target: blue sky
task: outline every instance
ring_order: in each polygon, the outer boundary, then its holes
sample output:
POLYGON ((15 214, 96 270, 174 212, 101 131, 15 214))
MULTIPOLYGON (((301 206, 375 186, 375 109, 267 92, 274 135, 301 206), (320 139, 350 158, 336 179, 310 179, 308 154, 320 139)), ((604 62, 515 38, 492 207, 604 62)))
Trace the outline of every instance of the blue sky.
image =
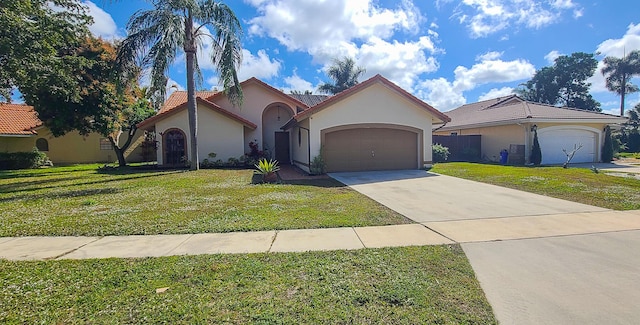
MULTIPOLYGON (((610 1, 550 0, 546 1, 516 0, 412 1, 364 0, 235 0, 226 2, 241 20, 244 30, 243 42, 244 60, 239 72, 241 80, 254 76, 282 90, 315 90, 320 83, 328 80, 323 71, 334 58, 349 55, 367 70, 364 79, 379 73, 438 109, 445 112, 463 104, 506 95, 521 83, 530 79, 536 69, 550 65, 556 56, 580 51, 589 53, 600 52, 599 61, 608 55, 620 57, 626 52, 640 48, 640 1, 610 1)), ((148 2, 136 0, 122 1, 93 0, 95 2, 83 1, 90 9, 95 21, 91 32, 106 39, 126 37, 126 22, 136 10, 149 8, 148 2)), ((592 95, 602 103, 604 112, 619 112, 619 98, 605 89, 603 78, 598 70, 592 81, 592 95)), ((170 70, 170 82, 181 88, 185 85, 184 61, 180 58, 170 70)), ((205 59, 199 59, 205 80, 202 88, 210 89, 218 86, 215 73, 205 59)), ((628 97, 626 107, 630 108, 640 102, 640 93, 628 97)))

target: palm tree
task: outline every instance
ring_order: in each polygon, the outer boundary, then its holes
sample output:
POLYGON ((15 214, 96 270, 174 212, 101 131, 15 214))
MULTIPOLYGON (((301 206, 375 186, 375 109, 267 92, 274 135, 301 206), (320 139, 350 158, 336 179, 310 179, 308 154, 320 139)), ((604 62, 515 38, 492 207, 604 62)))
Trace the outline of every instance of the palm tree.
POLYGON ((353 59, 349 57, 345 57, 342 59, 333 59, 333 65, 328 69, 327 74, 333 81, 333 83, 327 83, 321 84, 318 88, 320 92, 334 94, 341 92, 357 84, 358 84, 358 79, 362 74, 366 72, 365 68, 355 66, 355 63, 353 59))
POLYGON ((635 50, 622 58, 612 57, 607 57, 603 60, 604 66, 601 70, 602 74, 606 77, 606 87, 611 91, 615 92, 620 95, 620 116, 624 116, 625 95, 631 93, 639 91, 638 86, 632 84, 630 80, 635 76, 640 75, 640 50, 635 50))
POLYGON ((242 29, 239 21, 231 9, 220 1, 210 0, 153 0, 153 9, 137 11, 130 19, 127 26, 128 36, 123 40, 118 52, 118 62, 123 67, 131 66, 134 60, 141 58, 143 68, 151 68, 151 90, 160 92, 162 98, 164 98, 167 79, 166 75, 171 64, 175 61, 178 51, 183 50, 186 56, 187 76, 188 111, 190 134, 190 152, 191 170, 199 170, 199 163, 197 139, 196 84, 202 83, 202 76, 198 65, 196 53, 206 39, 210 39, 213 48, 210 59, 216 67, 220 82, 225 87, 225 92, 234 105, 240 105, 242 101, 242 93, 236 70, 242 59, 241 41, 242 29), (206 29, 211 28, 211 33, 206 29))

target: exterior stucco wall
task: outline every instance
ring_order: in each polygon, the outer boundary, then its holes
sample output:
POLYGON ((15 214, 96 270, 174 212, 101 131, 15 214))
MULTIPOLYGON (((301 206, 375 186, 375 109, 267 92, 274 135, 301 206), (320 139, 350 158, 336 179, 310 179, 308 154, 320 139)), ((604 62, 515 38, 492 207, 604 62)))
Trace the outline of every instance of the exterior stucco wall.
POLYGON ((314 114, 308 118, 311 132, 311 154, 321 151, 321 132, 326 129, 339 126, 362 124, 382 124, 404 126, 408 126, 419 129, 424 130, 421 141, 422 152, 417 156, 424 161, 418 161, 418 166, 430 165, 432 160, 431 141, 432 115, 428 112, 394 91, 381 84, 374 84, 314 114))
MULTIPOLYGON (((299 125, 288 130, 290 132, 291 146, 291 153, 292 159, 294 164, 306 172, 310 172, 309 165, 310 160, 309 153, 309 119, 305 119, 307 120, 302 121, 299 125), (300 141, 298 141, 298 134, 300 134, 300 141)), ((317 151, 318 152, 311 152, 311 158, 316 156, 321 153, 317 151)))
MULTIPOLYGON (((238 158, 244 154, 244 126, 237 121, 210 109, 199 105, 198 108, 198 153, 200 161, 208 157, 208 154, 213 152, 217 155, 215 159, 220 159, 224 161, 230 158, 238 158)), ((156 123, 156 129, 158 145, 157 156, 158 165, 164 164, 163 140, 162 135, 169 129, 178 129, 185 133, 186 141, 186 151, 187 159, 191 161, 190 154, 190 131, 188 123, 188 113, 186 109, 178 113, 161 120, 156 123)))
MULTIPOLYGON (((263 136, 263 113, 267 107, 273 104, 281 105, 282 114, 286 109, 291 113, 287 116, 291 116, 295 113, 296 103, 287 99, 285 94, 279 95, 266 89, 262 86, 256 83, 249 83, 242 87, 244 98, 242 107, 233 106, 229 101, 225 95, 214 101, 217 105, 256 124, 257 128, 254 130, 247 130, 244 139, 244 147, 247 152, 249 148, 248 143, 257 139, 261 147, 265 142, 263 136)), ((278 130, 289 120, 281 116, 280 124, 277 128, 278 130)), ((269 148, 273 149, 273 143, 269 148)))
MULTIPOLYGON (((97 133, 92 133, 87 136, 83 136, 76 132, 71 132, 59 137, 54 137, 48 129, 44 127, 37 130, 38 134, 30 137, 0 137, 0 151, 10 152, 25 151, 31 151, 36 145, 36 140, 40 138, 47 139, 49 150, 45 152, 51 161, 55 164, 88 163, 98 162, 103 163, 110 163, 116 161, 117 158, 113 149, 100 149, 100 139, 105 138, 97 133)), ((125 153, 125 157, 128 162, 136 162, 142 160, 140 145, 144 137, 144 131, 138 130, 134 136, 131 146, 125 153)), ((126 135, 121 135, 121 141, 126 141, 126 135)))
POLYGON ((519 125, 513 124, 511 125, 506 125, 490 127, 464 129, 441 131, 434 132, 438 135, 451 135, 451 133, 455 132, 459 135, 481 135, 481 145, 482 149, 481 158, 498 161, 500 157, 500 151, 504 149, 509 150, 510 144, 525 145, 525 159, 527 159, 530 151, 530 146, 527 132, 524 131, 530 129, 525 125, 519 125))

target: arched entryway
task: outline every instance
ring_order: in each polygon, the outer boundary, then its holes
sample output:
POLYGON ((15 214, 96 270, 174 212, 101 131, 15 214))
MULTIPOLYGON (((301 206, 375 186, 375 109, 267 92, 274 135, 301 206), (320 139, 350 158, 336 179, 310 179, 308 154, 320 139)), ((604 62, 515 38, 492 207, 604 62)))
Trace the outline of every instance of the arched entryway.
POLYGON ((293 108, 283 103, 272 103, 264 109, 262 117, 262 127, 263 149, 267 150, 271 156, 271 158, 278 160, 282 164, 289 164, 290 160, 289 145, 290 141, 288 132, 281 130, 281 127, 285 125, 292 117, 294 113, 293 108))
POLYGON ((163 165, 179 165, 184 163, 183 156, 185 160, 187 158, 186 143, 186 138, 185 134, 182 130, 178 129, 170 129, 165 131, 162 137, 163 139, 163 150, 164 156, 163 165))

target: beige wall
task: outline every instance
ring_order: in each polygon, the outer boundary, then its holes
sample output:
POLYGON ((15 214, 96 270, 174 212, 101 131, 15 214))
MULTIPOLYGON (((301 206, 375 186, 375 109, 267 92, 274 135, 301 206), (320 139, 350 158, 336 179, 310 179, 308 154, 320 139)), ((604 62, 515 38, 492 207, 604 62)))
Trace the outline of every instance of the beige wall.
POLYGON ((606 124, 600 123, 527 123, 519 125, 515 124, 490 127, 437 131, 433 134, 440 135, 449 135, 453 132, 457 132, 458 135, 481 135, 482 155, 483 158, 491 159, 497 161, 500 157, 499 153, 503 149, 509 149, 510 144, 525 144, 525 160, 529 163, 529 157, 533 143, 533 133, 530 131, 533 124, 537 125, 539 134, 545 131, 545 128, 574 127, 592 130, 592 129, 599 130, 597 137, 596 151, 596 155, 600 160, 600 153, 603 140, 604 132, 602 131, 606 124))
MULTIPOLYGON (((249 82, 242 87, 244 98, 242 107, 235 107, 229 102, 226 96, 223 96, 214 102, 225 109, 250 121, 257 125, 256 130, 247 130, 244 139, 244 150, 248 152, 249 148, 248 143, 257 139, 261 147, 265 142, 269 145, 269 139, 263 139, 263 113, 268 106, 273 105, 281 105, 282 113, 286 110, 290 112, 288 116, 295 114, 296 103, 292 100, 288 100, 286 94, 279 95, 266 89, 262 86, 256 83, 249 82)), ((283 126, 288 120, 282 117, 277 129, 283 126)), ((274 129, 270 123, 268 123, 270 129, 274 129)), ((271 143, 269 148, 274 149, 271 143)))
MULTIPOLYGON (((244 154, 244 126, 239 122, 208 108, 198 105, 198 153, 200 161, 204 159, 208 158, 208 154, 213 152, 217 155, 215 159, 220 159, 226 162, 230 158, 238 158, 244 154)), ((182 111, 159 121, 156 124, 156 139, 158 143, 157 160, 159 165, 162 165, 164 160, 162 135, 167 130, 175 128, 183 131, 186 138, 186 147, 187 159, 192 160, 189 156, 190 152, 190 131, 188 123, 188 113, 186 109, 182 111)))
MULTIPOLYGON (((289 129, 291 141, 291 151, 292 159, 295 165, 296 165, 305 171, 310 172, 308 165, 310 161, 309 152, 309 118, 300 122, 299 126, 289 129), (300 130, 300 144, 298 141, 298 133, 300 130)), ((318 150, 317 152, 311 152, 311 158, 312 158, 320 154, 318 150)))
POLYGON ((499 162, 501 150, 505 149, 509 150, 510 144, 525 145, 525 159, 527 159, 530 151, 528 135, 526 131, 530 128, 526 125, 514 125, 506 125, 490 127, 452 130, 433 132, 437 135, 449 135, 453 132, 457 132, 458 135, 481 135, 481 145, 482 149, 481 158, 499 162))
MULTIPOLYGON (((101 135, 93 133, 87 136, 82 136, 76 132, 71 132, 59 137, 54 137, 48 129, 44 127, 37 130, 38 134, 31 137, 0 137, 0 151, 10 152, 23 151, 31 151, 35 146, 36 141, 39 137, 48 140, 49 151, 45 151, 50 160, 55 164, 86 163, 96 162, 107 163, 115 162, 117 158, 113 149, 103 150, 100 149, 100 143, 101 135)), ((142 159, 140 144, 144 139, 144 131, 138 130, 130 147, 125 153, 125 157, 129 163, 143 160, 142 159)), ((122 135, 122 141, 126 141, 126 135, 122 135)))
MULTIPOLYGON (((389 124, 401 126, 407 126, 423 130, 423 139, 419 142, 423 152, 417 156, 425 161, 432 161, 431 140, 432 117, 430 113, 382 84, 376 83, 350 96, 345 98, 331 106, 312 115, 309 119, 311 134, 311 150, 312 156, 321 150, 321 132, 326 129, 338 126, 361 124, 389 124)), ((424 166, 423 161, 419 161, 417 165, 424 166)))

